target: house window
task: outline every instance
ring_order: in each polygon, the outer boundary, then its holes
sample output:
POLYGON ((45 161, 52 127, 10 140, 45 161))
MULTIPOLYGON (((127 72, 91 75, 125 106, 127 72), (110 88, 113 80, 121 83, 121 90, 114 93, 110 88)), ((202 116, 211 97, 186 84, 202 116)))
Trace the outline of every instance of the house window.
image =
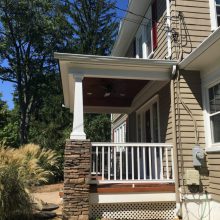
POLYGON ((210 9, 211 25, 211 30, 213 30, 213 31, 217 29, 220 25, 220 0, 209 0, 210 5, 210 9))
POLYGON ((210 121, 211 135, 212 143, 220 143, 220 83, 218 83, 218 84, 210 88, 209 88, 208 92, 209 98, 209 113, 210 121))
POLYGON ((140 142, 150 142, 157 143, 160 141, 159 130, 159 115, 158 113, 159 109, 159 105, 158 96, 156 96, 148 102, 142 107, 137 111, 137 141, 140 142))
POLYGON ((220 0, 215 0, 216 8, 216 14, 217 26, 220 26, 220 0))
POLYGON ((126 122, 125 122, 121 124, 116 128, 114 130, 114 142, 117 143, 125 143, 126 141, 126 122))
POLYGON ((157 0, 154 0, 153 4, 151 5, 150 5, 140 26, 136 36, 136 58, 151 58, 153 52, 157 47, 157 0))

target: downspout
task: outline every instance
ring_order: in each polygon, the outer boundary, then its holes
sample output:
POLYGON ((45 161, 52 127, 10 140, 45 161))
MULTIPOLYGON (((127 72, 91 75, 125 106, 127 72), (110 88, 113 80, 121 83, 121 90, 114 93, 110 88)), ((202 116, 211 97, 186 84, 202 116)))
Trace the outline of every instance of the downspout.
POLYGON ((171 44, 171 34, 172 36, 171 29, 171 19, 170 4, 170 0, 166 0, 166 6, 167 10, 166 8, 167 13, 166 18, 167 16, 166 20, 167 32, 167 47, 168 53, 166 57, 166 59, 171 59, 172 52, 171 49, 172 51, 171 44))
POLYGON ((174 81, 177 69, 177 67, 175 64, 173 67, 172 73, 172 77, 170 85, 171 101, 171 105, 172 123, 172 133, 173 143, 174 169, 175 188, 176 200, 176 212, 175 210, 176 217, 182 216, 181 215, 181 204, 179 188, 179 178, 178 165, 178 161, 177 142, 176 127, 176 123, 175 104, 175 96, 174 85, 174 81))

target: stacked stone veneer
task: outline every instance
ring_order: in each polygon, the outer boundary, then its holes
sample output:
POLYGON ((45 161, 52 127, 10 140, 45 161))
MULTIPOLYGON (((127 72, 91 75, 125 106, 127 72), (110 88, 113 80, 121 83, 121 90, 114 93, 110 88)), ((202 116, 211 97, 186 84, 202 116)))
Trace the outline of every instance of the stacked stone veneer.
POLYGON ((90 160, 91 154, 90 156, 91 142, 88 140, 67 140, 65 149, 64 158, 65 162, 64 163, 64 191, 63 206, 64 204, 63 211, 63 219, 68 220, 89 220, 89 189, 90 167, 90 160))

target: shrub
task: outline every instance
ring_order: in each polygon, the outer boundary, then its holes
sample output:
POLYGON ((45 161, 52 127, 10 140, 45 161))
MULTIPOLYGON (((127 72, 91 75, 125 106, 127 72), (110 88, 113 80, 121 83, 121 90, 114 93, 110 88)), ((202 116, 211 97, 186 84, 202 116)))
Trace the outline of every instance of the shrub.
POLYGON ((31 199, 29 194, 27 190, 31 186, 39 184, 43 182, 47 182, 49 177, 53 175, 53 171, 54 167, 57 167, 58 156, 56 155, 54 151, 42 149, 37 145, 32 144, 28 144, 16 149, 0 146, 0 220, 27 219, 32 219, 32 210, 31 199))
POLYGON ((25 187, 29 187, 35 185, 37 185, 43 182, 47 182, 49 177, 53 175, 53 171, 56 166, 57 168, 58 158, 58 157, 54 151, 52 150, 41 149, 38 145, 30 144, 21 147, 17 149, 15 149, 3 147, 0 148, 0 165, 8 165, 12 163, 16 165, 18 168, 18 173, 19 177, 24 181, 25 187))
POLYGON ((12 163, 5 166, 1 166, 0 169, 0 220, 30 219, 32 219, 32 210, 31 203, 29 195, 25 189, 23 182, 19 177, 19 173, 17 165, 16 165, 12 163))

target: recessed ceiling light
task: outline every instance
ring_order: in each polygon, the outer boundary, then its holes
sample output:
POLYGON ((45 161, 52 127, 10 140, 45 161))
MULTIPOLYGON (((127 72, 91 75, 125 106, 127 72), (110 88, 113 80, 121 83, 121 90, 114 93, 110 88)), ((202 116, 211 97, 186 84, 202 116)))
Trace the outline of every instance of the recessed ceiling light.
POLYGON ((87 91, 87 95, 90 96, 94 93, 88 92, 87 91))
POLYGON ((108 97, 112 94, 110 92, 106 92, 104 95, 104 97, 108 97))
POLYGON ((123 97, 126 95, 124 93, 120 93, 120 96, 123 97))

